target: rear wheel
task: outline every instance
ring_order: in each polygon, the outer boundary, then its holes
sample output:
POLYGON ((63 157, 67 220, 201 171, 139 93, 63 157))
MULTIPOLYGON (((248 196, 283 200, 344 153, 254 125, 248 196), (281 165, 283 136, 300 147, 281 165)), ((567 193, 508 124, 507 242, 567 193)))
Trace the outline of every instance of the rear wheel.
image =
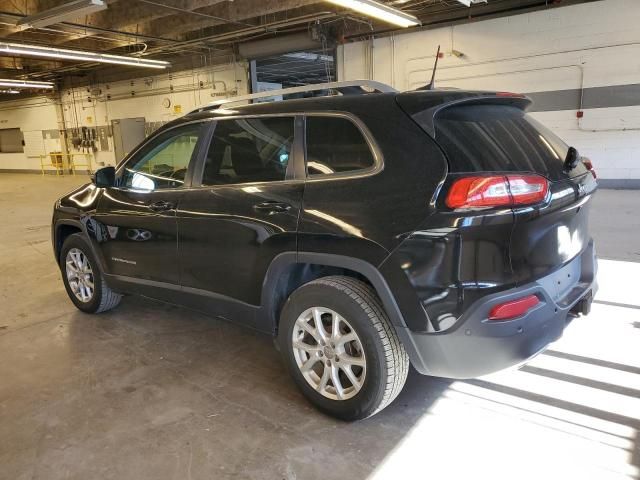
POLYGON ((94 256, 88 243, 81 234, 73 234, 66 239, 61 250, 60 265, 64 284, 69 297, 77 308, 87 313, 99 313, 117 307, 122 297, 109 288, 100 269, 99 264, 94 256))
POLYGON ((283 308, 279 334, 280 349, 284 356, 292 376, 306 397, 322 411, 344 420, 357 420, 373 415, 391 403, 400 392, 408 374, 409 359, 386 315, 378 297, 369 285, 349 277, 333 276, 318 279, 299 288, 292 294, 283 308))

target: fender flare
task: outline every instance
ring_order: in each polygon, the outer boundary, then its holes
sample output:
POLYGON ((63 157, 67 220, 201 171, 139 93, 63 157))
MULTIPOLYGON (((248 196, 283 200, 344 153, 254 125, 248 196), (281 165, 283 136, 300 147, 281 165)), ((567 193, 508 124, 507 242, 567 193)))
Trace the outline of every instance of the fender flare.
MULTIPOLYGON (((393 327, 404 346, 412 364, 420 373, 425 372, 424 361, 418 350, 390 288, 382 275, 376 267, 367 261, 352 257, 334 254, 310 252, 285 252, 276 256, 270 264, 264 279, 262 291, 262 307, 268 312, 273 312, 273 291, 270 285, 274 285, 276 280, 284 270, 293 264, 312 264, 335 267, 345 268, 356 272, 367 278, 380 298, 393 327)), ((268 320, 275 326, 277 320, 269 313, 270 317, 268 320)))
POLYGON ((78 228, 91 248, 93 255, 97 258, 100 263, 100 267, 104 273, 108 273, 105 268, 106 266, 103 255, 99 248, 96 248, 95 239, 92 238, 87 229, 86 223, 79 219, 71 218, 64 218, 56 220, 52 230, 52 238, 56 263, 60 261, 59 257, 60 253, 57 246, 58 240, 58 235, 59 227, 63 225, 72 226, 78 228))
POLYGON ((56 220, 53 226, 52 231, 52 240, 55 258, 57 263, 59 262, 60 249, 62 246, 58 247, 58 243, 59 233, 60 227, 64 225, 78 228, 82 234, 87 235, 86 226, 76 219, 71 219, 68 218, 64 219, 60 219, 56 220))

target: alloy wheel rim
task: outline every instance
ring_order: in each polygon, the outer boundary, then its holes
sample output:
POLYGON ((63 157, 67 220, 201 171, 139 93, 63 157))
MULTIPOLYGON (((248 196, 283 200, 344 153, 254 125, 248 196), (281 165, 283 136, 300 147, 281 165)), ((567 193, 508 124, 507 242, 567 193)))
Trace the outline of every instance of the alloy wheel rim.
POLYGON ((67 254, 65 259, 66 267, 66 275, 68 283, 75 297, 83 303, 87 303, 91 301, 93 297, 95 288, 94 285, 94 277, 91 265, 86 255, 80 250, 76 248, 71 248, 67 254))
POLYGON ((343 401, 352 398, 362 389, 366 376, 366 359, 362 343, 356 332, 346 319, 333 310, 322 307, 313 307, 304 311, 295 322, 292 334, 292 344, 295 361, 304 378, 311 387, 326 398, 343 401))

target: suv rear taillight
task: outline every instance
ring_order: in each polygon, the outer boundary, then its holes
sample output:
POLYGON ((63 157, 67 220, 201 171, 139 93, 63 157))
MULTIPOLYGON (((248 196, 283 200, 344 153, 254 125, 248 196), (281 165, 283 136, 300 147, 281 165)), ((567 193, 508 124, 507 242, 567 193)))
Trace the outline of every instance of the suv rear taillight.
POLYGON ((460 178, 454 181, 449 190, 445 202, 448 207, 453 209, 479 207, 520 206, 538 203, 544 200, 549 188, 548 182, 543 176, 523 174, 524 175, 476 176, 472 176, 460 178))
POLYGON ((597 179, 596 171, 594 170, 592 161, 587 157, 582 157, 582 162, 587 170, 591 173, 594 179, 597 179))

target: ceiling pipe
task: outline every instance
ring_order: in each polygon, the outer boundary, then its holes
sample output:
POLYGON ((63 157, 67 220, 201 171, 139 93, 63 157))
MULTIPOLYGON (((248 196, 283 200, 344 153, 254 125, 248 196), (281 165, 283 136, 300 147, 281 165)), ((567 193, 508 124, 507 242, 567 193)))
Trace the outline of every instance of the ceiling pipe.
POLYGON ((219 21, 223 23, 226 23, 251 27, 254 25, 244 22, 240 22, 233 20, 228 19, 195 11, 164 4, 149 0, 136 0, 139 2, 183 13, 188 14, 195 16, 203 17, 219 21))

